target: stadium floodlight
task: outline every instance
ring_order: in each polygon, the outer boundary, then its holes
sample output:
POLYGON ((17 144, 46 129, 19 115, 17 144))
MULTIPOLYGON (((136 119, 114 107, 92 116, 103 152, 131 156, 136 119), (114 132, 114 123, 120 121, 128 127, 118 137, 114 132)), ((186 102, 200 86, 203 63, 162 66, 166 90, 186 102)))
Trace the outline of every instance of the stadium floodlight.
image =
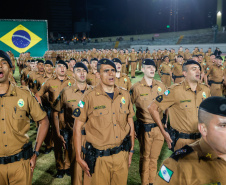
POLYGON ((220 10, 217 14, 217 16, 221 16, 222 14, 220 10))

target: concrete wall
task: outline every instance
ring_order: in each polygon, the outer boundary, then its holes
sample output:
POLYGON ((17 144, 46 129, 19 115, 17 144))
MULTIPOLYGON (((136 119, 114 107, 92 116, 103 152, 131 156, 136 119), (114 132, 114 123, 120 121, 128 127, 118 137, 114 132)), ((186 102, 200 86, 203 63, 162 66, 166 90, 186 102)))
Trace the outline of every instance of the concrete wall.
POLYGON ((147 47, 152 53, 154 49, 159 49, 164 50, 165 48, 168 49, 174 48, 176 51, 176 53, 181 45, 183 48, 184 51, 186 47, 187 48, 191 51, 190 52, 196 47, 203 48, 204 53, 205 52, 209 49, 207 48, 211 48, 213 52, 215 51, 216 47, 219 47, 222 52, 225 53, 226 53, 226 44, 215 44, 212 43, 208 44, 195 44, 179 45, 152 45, 154 46, 146 45, 131 45, 130 48, 134 48, 136 50, 143 49, 144 51, 147 47))

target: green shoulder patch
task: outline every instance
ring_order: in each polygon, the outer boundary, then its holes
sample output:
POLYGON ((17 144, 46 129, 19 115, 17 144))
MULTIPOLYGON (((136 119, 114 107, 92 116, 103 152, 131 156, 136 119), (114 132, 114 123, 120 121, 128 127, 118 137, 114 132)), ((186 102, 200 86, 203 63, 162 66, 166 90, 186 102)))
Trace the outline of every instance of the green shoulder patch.
POLYGON ((171 179, 174 172, 168 168, 164 165, 162 165, 161 169, 160 169, 158 174, 160 178, 161 178, 165 181, 169 183, 171 179))
POLYGON ((81 113, 80 108, 76 108, 73 112, 73 114, 75 117, 79 117, 81 113))

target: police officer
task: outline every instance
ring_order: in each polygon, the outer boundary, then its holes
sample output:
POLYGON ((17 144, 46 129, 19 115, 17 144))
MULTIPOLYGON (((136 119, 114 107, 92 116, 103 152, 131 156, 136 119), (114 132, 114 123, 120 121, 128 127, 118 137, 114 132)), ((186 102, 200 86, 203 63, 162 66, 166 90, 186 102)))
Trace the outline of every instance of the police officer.
POLYGON ((222 62, 223 60, 221 56, 217 56, 219 57, 216 57, 215 63, 211 66, 207 68, 207 71, 205 77, 205 83, 209 85, 210 87, 210 92, 212 96, 222 96, 223 84, 224 68, 222 65, 222 62), (209 81, 206 80, 208 79, 209 81), (209 75, 209 79, 208 77, 209 75))
POLYGON ((132 85, 130 79, 125 73, 121 73, 122 68, 122 64, 120 59, 116 58, 115 58, 111 60, 115 63, 116 67, 117 72, 116 70, 115 86, 116 84, 119 87, 124 88, 124 89, 129 91, 132 85))
MULTIPOLYGON (((68 67, 66 63, 62 60, 58 60, 56 64, 56 76, 53 77, 48 80, 42 85, 40 90, 36 93, 37 99, 38 99, 40 103, 41 101, 40 97, 47 93, 48 91, 49 104, 50 102, 51 108, 53 108, 53 104, 59 95, 61 91, 64 87, 70 86, 75 83, 75 80, 68 77, 66 74, 68 67)), ((56 161, 56 165, 57 171, 56 178, 63 178, 64 175, 68 165, 64 163, 68 161, 64 161, 63 156, 62 146, 58 144, 59 142, 59 138, 57 134, 57 128, 54 128, 54 125, 52 118, 51 120, 51 125, 53 126, 54 130, 53 129, 54 149, 55 157, 56 161)), ((60 129, 61 129, 65 127, 64 119, 64 115, 60 113, 57 117, 57 120, 59 116, 60 124, 60 129)))
POLYGON ((76 154, 76 159, 84 171, 86 173, 90 176, 92 173, 91 185, 104 185, 108 184, 115 185, 122 184, 127 184, 128 170, 132 159, 134 144, 134 127, 133 118, 134 114, 130 96, 128 92, 114 85, 116 69, 115 63, 107 59, 101 59, 98 63, 98 71, 100 78, 100 82, 93 90, 89 91, 79 103, 79 107, 74 110, 73 114, 75 118, 74 129, 74 139, 76 154), (82 159, 81 152, 81 130, 82 126, 85 122, 86 140, 85 156, 85 160, 82 159))
POLYGON ((99 79, 96 75, 97 71, 97 67, 98 59, 96 58, 92 58, 90 61, 91 70, 89 72, 87 76, 87 84, 94 86, 95 86, 99 83, 99 79))
POLYGON ((71 78, 73 78, 73 70, 75 63, 76 65, 76 60, 74 58, 70 58, 70 60, 68 66, 69 69, 67 71, 67 75, 71 78))
MULTIPOLYGON (((156 67, 154 61, 150 59, 145 59, 142 63, 142 72, 145 74, 142 80, 134 84, 131 90, 131 96, 132 102, 136 107, 136 114, 137 120, 136 125, 141 128, 135 131, 139 140, 140 146, 140 173, 142 185, 152 185, 154 182, 157 170, 157 161, 161 151, 164 142, 164 138, 158 126, 154 121, 148 111, 148 105, 158 96, 162 94, 166 89, 165 85, 161 82, 154 79, 156 67)), ((163 114, 161 112, 161 119, 163 118, 163 114)))
POLYGON ((123 50, 120 50, 119 57, 118 57, 120 61, 121 59, 122 65, 121 73, 122 71, 122 73, 126 73, 126 65, 128 65, 128 63, 126 55, 125 55, 123 50))
POLYGON ((0 137, 0 184, 5 185, 9 184, 26 185, 31 184, 31 180, 32 176, 35 166, 37 158, 39 155, 39 150, 46 135, 49 123, 45 112, 44 112, 42 107, 31 94, 28 88, 24 87, 19 87, 9 82, 8 77, 9 73, 13 67, 11 61, 9 57, 4 51, 0 50, 0 106, 1 104, 0 113, 0 125, 1 123, 0 132, 1 132, 0 137), (39 129, 33 153, 32 149, 32 144, 29 140, 29 136, 28 138, 27 133, 30 127, 29 114, 34 120, 39 122, 39 129))
POLYGON ((26 62, 26 66, 28 66, 21 71, 21 76, 20 81, 21 79, 21 85, 22 85, 26 86, 28 81, 27 78, 28 73, 31 71, 30 62, 30 60, 27 60, 26 62))
POLYGON ((172 154, 170 158, 166 159, 163 163, 154 184, 157 185, 193 184, 217 184, 221 185, 226 184, 225 172, 226 170, 226 131, 225 127, 226 121, 226 99, 222 97, 210 97, 205 100, 200 104, 198 112, 198 119, 199 121, 198 128, 202 136, 200 140, 196 142, 186 146, 172 154))
POLYGON ((183 81, 184 79, 182 67, 183 65, 183 56, 179 55, 176 57, 176 62, 173 64, 172 69, 172 77, 174 81, 174 83, 179 83, 183 81))
POLYGON ((161 80, 163 83, 164 84, 168 87, 171 86, 172 77, 172 73, 171 70, 172 66, 169 62, 169 58, 168 56, 164 56, 163 59, 164 62, 161 64, 158 70, 158 73, 161 78, 161 80))
POLYGON ((135 72, 137 65, 136 60, 137 62, 137 53, 136 53, 134 48, 133 47, 131 53, 129 53, 129 59, 131 66, 131 78, 135 78, 135 72))
POLYGON ((75 153, 72 141, 73 130, 74 118, 72 117, 74 109, 78 108, 78 104, 82 97, 84 93, 90 89, 91 89, 91 86, 87 85, 86 81, 86 77, 88 73, 88 68, 82 63, 76 63, 74 67, 74 77, 76 81, 77 82, 70 87, 68 87, 64 88, 57 99, 54 103, 54 114, 58 114, 63 108, 65 113, 65 115, 64 113, 66 126, 60 133, 59 126, 59 121, 55 119, 55 125, 58 129, 57 128, 58 136, 62 138, 61 139, 62 144, 64 144, 66 149, 67 150, 66 155, 68 155, 69 162, 71 165, 71 171, 69 171, 69 165, 67 168, 67 173, 71 173, 72 175, 71 180, 72 184, 78 185, 82 185, 82 170, 80 166, 75 162, 75 153), (65 141, 63 136, 67 136, 65 141))
POLYGON ((205 99, 210 96, 210 90, 206 85, 199 83, 200 77, 200 64, 193 60, 189 60, 183 64, 183 75, 185 76, 185 80, 181 83, 172 85, 169 89, 165 91, 163 95, 158 96, 154 102, 150 105, 148 109, 153 119, 158 125, 167 143, 169 148, 174 151, 186 145, 191 143, 200 138, 200 134, 197 128, 198 122, 197 116, 198 108, 201 102, 205 99), (158 111, 164 111, 170 107, 169 111, 170 123, 171 128, 166 132, 163 127, 161 121, 158 111))

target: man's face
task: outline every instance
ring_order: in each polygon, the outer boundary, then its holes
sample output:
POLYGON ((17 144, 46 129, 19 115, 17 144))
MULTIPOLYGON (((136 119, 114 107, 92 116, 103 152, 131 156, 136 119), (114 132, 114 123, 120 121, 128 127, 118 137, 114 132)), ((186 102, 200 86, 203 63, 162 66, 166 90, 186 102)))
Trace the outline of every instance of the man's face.
POLYGON ((81 62, 86 65, 87 69, 89 64, 89 63, 85 61, 81 62))
POLYGON ((0 83, 3 83, 7 81, 8 79, 9 74, 11 70, 11 69, 8 63, 4 58, 0 57, 0 83))
POLYGON ((86 81, 87 73, 87 72, 84 68, 78 67, 79 68, 75 68, 74 71, 74 76, 77 82, 84 83, 86 81))
POLYGON ((167 63, 169 62, 169 57, 167 57, 163 60, 167 63))
POLYGON ((38 71, 40 72, 44 72, 44 64, 42 63, 38 63, 37 66, 38 71))
POLYGON ((211 148, 219 154, 226 154, 226 117, 221 116, 217 115, 213 115, 212 118, 209 123, 206 127, 207 130, 205 136, 204 136, 206 139, 211 148))
POLYGON ((69 64, 70 68, 73 68, 76 62, 74 61, 76 60, 70 60, 69 64))
POLYGON ((56 74, 61 77, 65 76, 67 71, 67 69, 65 65, 63 64, 57 64, 56 69, 56 74))
POLYGON ((117 66, 116 67, 117 72, 121 72, 121 67, 122 65, 120 63, 116 62, 113 63, 117 66))
POLYGON ((97 65, 98 61, 94 60, 91 62, 91 66, 93 70, 97 70, 97 65))
POLYGON ((44 64, 46 65, 44 67, 46 68, 44 68, 46 73, 49 74, 51 74, 53 72, 53 68, 52 65, 48 64, 44 64))
POLYGON ((222 66, 222 60, 218 59, 216 59, 215 62, 217 66, 222 66))
POLYGON ((199 61, 198 57, 192 57, 192 60, 194 60, 198 62, 199 61))
POLYGON ((215 55, 211 55, 210 57, 211 61, 214 61, 215 57, 215 55))
POLYGON ((178 63, 181 64, 183 60, 183 58, 182 57, 178 57, 177 60, 178 63))
POLYGON ((93 52, 96 52, 96 50, 97 49, 93 48, 93 52))
POLYGON ((30 66, 32 71, 35 71, 36 65, 36 63, 34 62, 30 62, 30 66))
POLYGON ((191 82, 199 82, 200 78, 200 70, 199 66, 195 64, 190 64, 192 65, 187 65, 187 71, 183 71, 183 73, 186 79, 191 82))
POLYGON ((134 49, 132 49, 132 52, 134 52, 134 49))
POLYGON ((143 65, 145 66, 141 69, 144 74, 144 76, 146 76, 148 78, 154 78, 155 74, 155 72, 156 68, 152 65, 143 65))
POLYGON ((102 83, 107 86, 114 86, 115 82, 116 71, 115 70, 111 65, 103 65, 102 63, 100 71, 100 78, 102 83))
POLYGON ((203 49, 201 47, 200 52, 203 52, 203 49))

